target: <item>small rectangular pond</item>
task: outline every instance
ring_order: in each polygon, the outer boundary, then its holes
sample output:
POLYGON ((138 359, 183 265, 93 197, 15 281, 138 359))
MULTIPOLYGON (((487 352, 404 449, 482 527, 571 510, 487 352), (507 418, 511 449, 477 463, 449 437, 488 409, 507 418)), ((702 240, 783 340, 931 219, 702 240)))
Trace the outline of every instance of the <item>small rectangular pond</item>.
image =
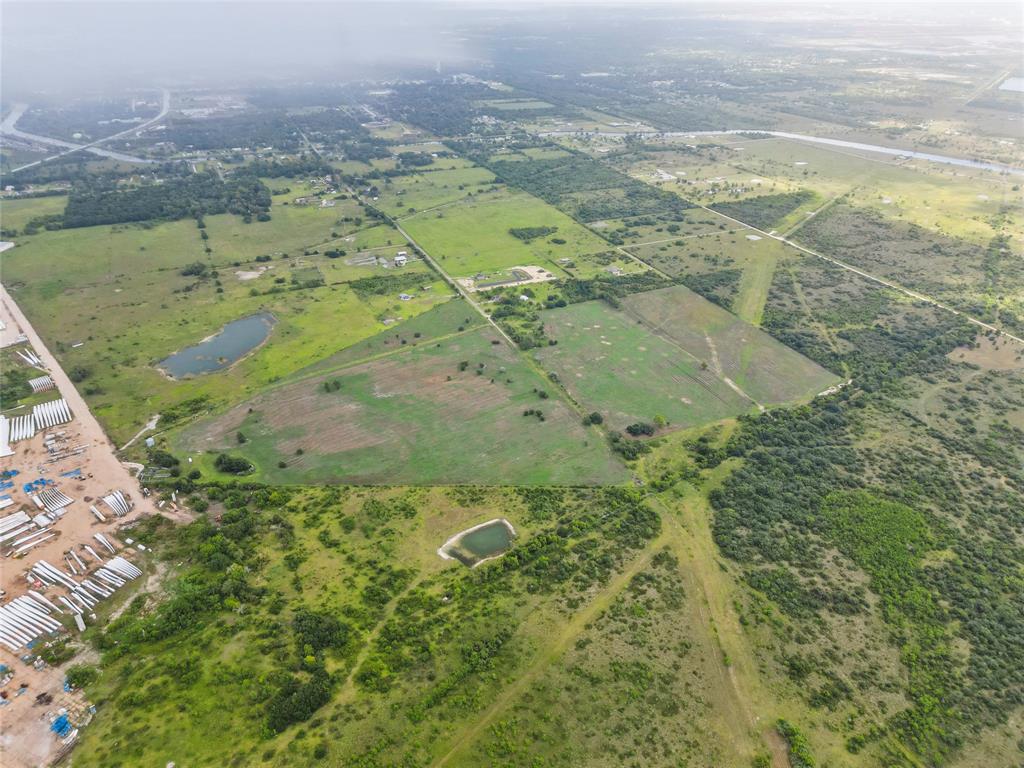
POLYGON ((439 548, 438 553, 443 559, 455 559, 470 567, 475 567, 481 563, 499 556, 510 549, 516 534, 515 529, 506 519, 498 518, 473 527, 454 535, 439 548))
POLYGON ((205 339, 199 343, 176 352, 160 362, 157 366, 172 377, 177 379, 217 371, 225 368, 237 361, 262 344, 268 337, 276 320, 269 312, 262 312, 226 324, 218 333, 205 339))

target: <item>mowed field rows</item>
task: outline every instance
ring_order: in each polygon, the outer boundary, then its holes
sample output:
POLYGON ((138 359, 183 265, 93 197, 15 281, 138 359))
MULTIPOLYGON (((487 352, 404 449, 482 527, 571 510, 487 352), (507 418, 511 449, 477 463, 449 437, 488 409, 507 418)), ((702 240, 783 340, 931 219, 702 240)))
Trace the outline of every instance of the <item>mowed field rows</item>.
POLYGON ((709 361, 714 369, 733 381, 755 400, 763 405, 795 403, 812 397, 836 382, 838 377, 811 360, 683 286, 677 286, 626 297, 622 303, 623 311, 640 322, 654 333, 668 339, 702 360, 709 361))
POLYGON ((690 427, 747 412, 761 405, 788 403, 809 399, 836 381, 835 375, 681 285, 626 297, 619 310, 597 300, 545 312, 547 334, 558 342, 537 352, 538 361, 555 373, 585 409, 600 411, 612 427, 620 430, 629 424, 662 416, 674 427, 690 427))
POLYGON ((584 428, 575 412, 557 398, 539 395, 545 384, 492 330, 474 330, 320 376, 307 378, 272 389, 214 418, 189 428, 180 438, 180 448, 188 452, 207 451, 199 465, 211 462, 214 452, 225 450, 245 456, 257 465, 257 478, 270 482, 305 483, 330 482, 372 483, 563 484, 586 485, 623 482, 627 476, 624 467, 612 456, 601 436, 584 428), (540 409, 544 420, 523 413, 540 409))
POLYGON ((701 361, 686 353, 621 312, 600 301, 591 301, 544 313, 547 335, 559 342, 554 346, 541 348, 536 355, 542 365, 556 373, 569 391, 587 410, 600 412, 610 427, 620 430, 635 422, 650 421, 660 414, 675 427, 690 427, 752 410, 754 404, 733 390, 716 376, 710 367, 702 368, 701 361))

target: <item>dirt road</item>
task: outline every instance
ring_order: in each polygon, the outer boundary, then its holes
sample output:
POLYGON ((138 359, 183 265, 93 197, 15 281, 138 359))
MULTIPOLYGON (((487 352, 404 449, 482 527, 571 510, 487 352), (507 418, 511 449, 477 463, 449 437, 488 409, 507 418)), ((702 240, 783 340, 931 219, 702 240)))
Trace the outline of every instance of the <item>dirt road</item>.
MULTIPOLYGON (((82 500, 86 497, 95 499, 113 489, 128 491, 135 502, 135 508, 128 518, 117 519, 110 516, 110 523, 122 524, 139 516, 158 513, 155 505, 140 493, 137 481, 116 457, 116 449, 67 375, 9 294, 5 286, 0 285, 0 303, 17 327, 17 331, 26 335, 35 352, 42 361, 71 410, 74 417, 72 422, 64 427, 74 445, 88 446, 83 454, 51 464, 47 464, 48 454, 42 443, 42 434, 15 445, 15 455, 4 459, 4 466, 18 469, 27 481, 39 476, 41 470, 52 478, 72 469, 81 469, 82 477, 61 482, 67 493, 77 501, 55 527, 61 533, 58 537, 30 551, 31 560, 47 559, 56 564, 62 561, 62 553, 73 544, 91 541, 94 530, 107 530, 107 526, 99 527, 82 500)), ((17 577, 13 563, 4 562, 2 587, 10 591, 25 583, 17 577)))

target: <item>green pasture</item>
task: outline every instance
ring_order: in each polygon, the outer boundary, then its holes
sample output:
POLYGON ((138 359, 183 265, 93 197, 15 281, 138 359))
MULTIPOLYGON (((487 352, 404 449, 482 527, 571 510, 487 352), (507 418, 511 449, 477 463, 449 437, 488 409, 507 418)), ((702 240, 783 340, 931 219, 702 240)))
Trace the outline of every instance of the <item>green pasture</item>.
POLYGON ((223 450, 249 458, 257 468, 256 479, 276 483, 368 483, 573 484, 590 485, 624 481, 624 468, 613 458, 602 436, 583 427, 576 413, 556 397, 541 398, 537 391, 551 387, 489 329, 454 335, 334 372, 273 388, 221 414, 188 427, 176 442, 182 451, 206 453, 196 458, 200 467, 211 471, 215 452, 223 450), (523 411, 542 409, 544 420, 523 411), (240 431, 247 439, 243 445, 236 438, 240 431), (325 382, 337 387, 327 392, 325 382))
POLYGON ((416 172, 386 180, 380 188, 379 199, 373 204, 393 216, 403 216, 459 201, 467 197, 482 194, 491 198, 485 191, 496 183, 494 173, 475 166, 461 169, 416 172))
POLYGON ((721 299, 721 303, 742 319, 759 326, 774 271, 779 262, 799 255, 796 250, 775 239, 752 233, 750 229, 740 228, 732 231, 712 233, 662 242, 626 246, 625 250, 647 263, 672 276, 681 279, 704 296, 711 294, 721 299))
POLYGON ((526 193, 508 191, 504 194, 484 201, 466 200, 438 211, 422 213, 403 219, 402 226, 451 275, 460 277, 507 267, 537 265, 559 274, 558 258, 577 259, 586 254, 607 250, 608 244, 553 207, 526 193), (557 231, 549 236, 537 238, 527 243, 510 234, 510 228, 556 227, 557 231), (564 244, 551 243, 552 237, 565 240, 564 244))
POLYGON ((732 390, 701 360, 655 333, 642 323, 602 302, 592 301, 543 312, 547 335, 557 341, 557 345, 538 349, 536 356, 541 365, 554 373, 586 411, 599 411, 611 428, 620 430, 636 422, 652 422, 660 415, 673 427, 690 427, 747 412, 753 408, 753 403, 732 390))
POLYGON ((720 376, 728 378, 761 405, 789 404, 808 400, 837 381, 836 376, 771 336, 683 286, 672 287, 628 296, 622 300, 622 309, 625 314, 703 362, 720 376))
POLYGON ((67 202, 67 196, 61 195, 60 196, 29 198, 0 198, 0 228, 7 230, 16 230, 20 233, 29 221, 37 217, 62 214, 67 202))
POLYGON ((19 245, 0 256, 6 286, 66 368, 81 367, 89 372, 79 386, 102 423, 119 444, 135 433, 152 415, 188 398, 207 396, 213 403, 232 402, 286 375, 447 300, 451 290, 415 261, 410 268, 425 277, 410 301, 400 301, 396 293, 359 297, 343 284, 295 290, 292 280, 312 277, 316 268, 328 283, 365 276, 359 273, 339 274, 331 267, 337 262, 321 255, 301 256, 302 246, 287 217, 275 216, 270 222, 237 225, 206 218, 214 246, 227 228, 238 228, 253 250, 237 263, 225 261, 218 248, 206 255, 194 220, 144 225, 104 226, 46 232, 19 241, 19 245), (266 344, 229 369, 184 381, 171 381, 153 366, 169 354, 217 332, 226 323, 261 310, 270 311, 278 321, 266 344), (297 256, 256 263, 255 256, 293 242, 297 256), (208 265, 204 278, 181 275, 181 268, 198 261, 208 265), (241 280, 236 272, 254 272, 272 266, 255 279, 241 280), (265 233, 263 240, 243 228, 265 233))

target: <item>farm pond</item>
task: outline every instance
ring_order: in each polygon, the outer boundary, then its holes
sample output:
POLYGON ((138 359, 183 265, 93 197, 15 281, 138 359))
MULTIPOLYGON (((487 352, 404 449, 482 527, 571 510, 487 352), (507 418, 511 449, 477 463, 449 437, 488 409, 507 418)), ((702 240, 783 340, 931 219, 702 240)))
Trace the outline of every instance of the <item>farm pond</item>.
POLYGON ((501 555, 511 548, 516 532, 512 525, 505 519, 499 518, 478 525, 456 534, 447 540, 437 552, 443 559, 455 559, 470 567, 474 567, 485 561, 501 555))
POLYGON ((175 379, 212 372, 228 367, 264 342, 269 335, 276 320, 269 312, 261 312, 226 324, 219 332, 192 346, 187 347, 167 357, 157 365, 175 379))

